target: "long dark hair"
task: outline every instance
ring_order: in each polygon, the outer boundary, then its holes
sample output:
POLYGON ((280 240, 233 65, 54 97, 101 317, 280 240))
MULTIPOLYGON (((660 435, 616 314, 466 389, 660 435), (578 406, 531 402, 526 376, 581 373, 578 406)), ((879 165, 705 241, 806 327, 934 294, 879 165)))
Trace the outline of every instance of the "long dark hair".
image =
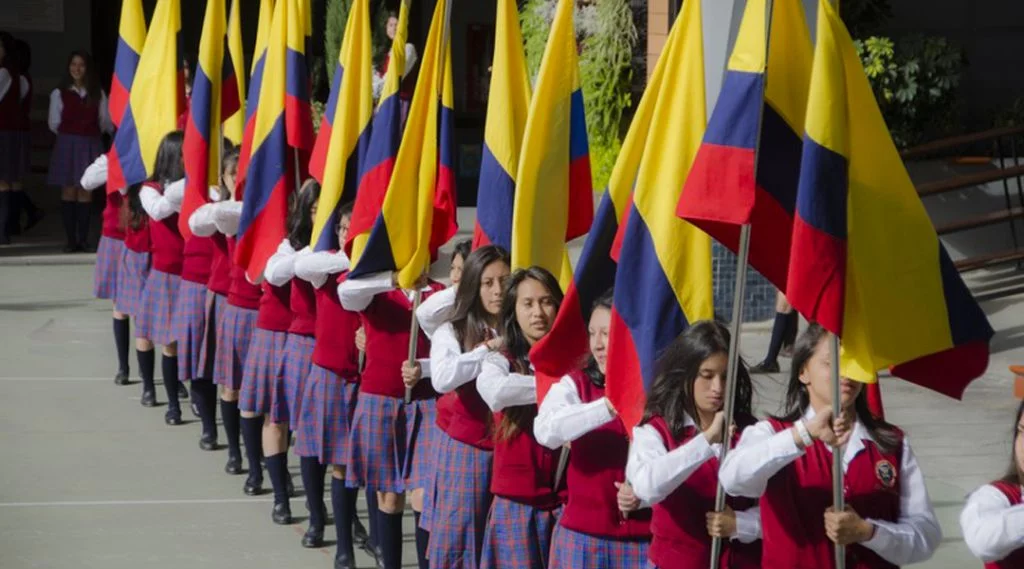
POLYGON ((461 256, 465 264, 472 250, 472 243, 470 239, 466 239, 455 243, 450 259, 454 263, 455 258, 461 256))
MULTIPOLYGON (((674 438, 680 437, 684 431, 687 414, 699 426, 700 418, 694 396, 694 385, 699 375, 702 362, 718 354, 728 354, 730 343, 730 334, 727 326, 718 321, 706 320, 691 325, 668 346, 657 361, 655 379, 645 406, 643 421, 647 421, 656 416, 662 416, 674 438)), ((736 378, 736 392, 733 410, 735 416, 752 414, 752 400, 753 390, 750 377, 744 362, 740 358, 736 378)))
MULTIPOLYGON (((519 269, 511 274, 506 284, 500 319, 501 325, 500 329, 505 345, 505 352, 511 361, 511 371, 515 373, 531 374, 529 358, 530 345, 517 320, 516 309, 518 294, 518 286, 528 279, 535 280, 545 287, 554 298, 557 311, 563 299, 563 293, 557 280, 550 272, 540 266, 533 266, 526 269, 519 269)), ((527 430, 531 411, 530 406, 517 406, 504 409, 501 425, 499 425, 498 435, 501 440, 508 440, 523 430, 527 430)))
MULTIPOLYGON (((807 386, 800 381, 800 376, 819 344, 829 337, 829 332, 816 323, 811 323, 805 331, 800 335, 795 344, 789 383, 787 390, 783 415, 775 418, 783 422, 794 422, 801 419, 810 403, 810 398, 807 386)), ((857 418, 868 431, 882 452, 889 453, 896 452, 902 443, 902 437, 898 429, 884 420, 876 418, 869 410, 866 390, 862 389, 854 403, 854 408, 857 418)))
POLYGON ((237 170, 237 166, 239 161, 240 149, 238 146, 234 146, 229 139, 224 138, 224 153, 221 159, 221 165, 220 170, 221 180, 217 187, 219 192, 221 201, 226 201, 232 198, 232 193, 223 185, 223 177, 229 170, 233 168, 237 170))
POLYGON ((1010 465, 1002 479, 1003 481, 1014 484, 1024 484, 1024 474, 1018 465, 1018 461, 1016 455, 1016 445, 1019 438, 1023 436, 1019 430, 1019 425, 1024 414, 1024 400, 1018 407, 1013 425, 1011 450, 1010 457, 1010 465))
MULTIPOLYGON (((183 132, 179 130, 168 133, 162 138, 155 161, 153 172, 148 181, 156 183, 164 187, 169 183, 184 178, 184 170, 182 156, 183 132)), ((148 217, 141 204, 140 193, 142 184, 134 184, 128 187, 126 198, 124 202, 126 210, 123 219, 125 226, 137 230, 145 225, 148 217)))
POLYGON ((480 301, 480 291, 483 271, 494 262, 502 262, 510 266, 510 254, 499 246, 488 245, 470 253, 465 259, 462 279, 457 290, 451 323, 457 338, 464 351, 469 351, 489 338, 491 327, 496 327, 497 318, 489 315, 480 301))
MULTIPOLYGON (((605 386, 605 374, 599 368, 595 359, 591 353, 587 358, 587 362, 583 369, 584 374, 595 385, 602 388, 605 386)), ((610 288, 594 301, 589 314, 593 315, 593 312, 600 308, 611 310, 613 305, 614 289, 610 288)))
POLYGON ((65 68, 65 73, 60 85, 61 90, 65 90, 70 88, 76 84, 70 73, 69 68, 71 63, 76 56, 83 60, 85 67, 85 73, 83 77, 83 83, 87 93, 86 98, 89 103, 98 103, 101 98, 102 90, 96 73, 93 64, 92 56, 87 52, 82 50, 75 50, 69 54, 65 68))
POLYGON ((312 235, 313 219, 310 210, 320 197, 321 185, 314 179, 310 178, 304 182, 301 188, 292 196, 287 223, 289 229, 288 238, 293 249, 297 250, 308 246, 312 235))

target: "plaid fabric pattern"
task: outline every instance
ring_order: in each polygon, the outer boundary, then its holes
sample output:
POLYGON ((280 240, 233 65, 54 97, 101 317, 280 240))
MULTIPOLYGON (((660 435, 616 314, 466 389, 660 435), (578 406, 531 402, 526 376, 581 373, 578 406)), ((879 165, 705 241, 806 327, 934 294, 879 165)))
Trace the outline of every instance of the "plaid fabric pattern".
POLYGON ((136 319, 136 326, 138 326, 138 316, 141 311, 142 294, 150 269, 150 253, 139 253, 125 248, 117 274, 118 282, 116 289, 115 305, 118 311, 130 315, 136 319))
POLYGON ((485 533, 480 569, 546 569, 549 556, 552 533, 557 521, 559 510, 548 511, 540 510, 495 495, 491 508, 485 533))
MULTIPOLYGON (((416 409, 406 413, 408 423, 406 431, 407 465, 407 488, 412 489, 422 488, 428 490, 433 479, 433 472, 437 457, 437 450, 442 432, 437 425, 437 418, 436 399, 425 399, 412 401, 408 407, 416 409)), ((424 503, 429 504, 433 499, 428 492, 425 496, 424 503)))
POLYGON ((298 427, 301 403, 306 381, 312 367, 312 357, 315 341, 313 337, 288 333, 285 347, 285 356, 283 370, 283 381, 279 383, 279 392, 276 399, 284 401, 283 411, 285 411, 284 417, 278 417, 274 422, 288 422, 292 431, 297 431, 298 427))
POLYGON ((125 249, 123 240, 101 236, 97 247, 93 294, 96 299, 110 299, 116 301, 118 278, 118 271, 125 249))
POLYGON ((223 317, 223 311, 226 305, 226 297, 208 290, 205 303, 204 336, 200 346, 198 369, 201 374, 212 379, 215 367, 217 328, 223 317))
POLYGON ((244 369, 253 335, 258 314, 257 310, 245 309, 225 303, 221 318, 217 322, 213 379, 216 384, 235 390, 240 390, 244 369))
POLYGON ((181 280, 176 303, 172 316, 171 333, 178 343, 179 380, 185 381, 204 377, 201 357, 205 334, 207 289, 205 285, 185 280, 181 280))
POLYGON ((278 419, 283 411, 275 410, 276 405, 283 404, 275 392, 275 384, 282 381, 284 352, 287 333, 256 328, 247 355, 239 398, 239 407, 240 411, 271 415, 270 422, 275 422, 273 413, 277 413, 278 419))
POLYGON ((0 132, 0 181, 11 183, 21 181, 23 177, 29 171, 25 162, 25 157, 29 149, 25 148, 27 140, 21 131, 8 130, 0 132))
POLYGON ((176 341, 172 328, 172 320, 181 280, 179 276, 166 273, 156 270, 152 270, 147 277, 141 300, 141 311, 138 316, 136 337, 147 338, 157 345, 166 346, 176 341))
POLYGON ((428 507, 425 500, 424 513, 421 517, 420 526, 431 532, 428 549, 428 557, 431 569, 475 569, 479 567, 488 513, 493 499, 489 490, 491 478, 493 453, 456 441, 442 431, 436 452, 437 460, 430 492, 432 500, 428 507))
POLYGON ((304 386, 304 392, 300 402, 298 416, 298 427, 296 431, 295 454, 305 457, 318 457, 321 464, 346 465, 345 453, 348 446, 349 428, 356 406, 358 385, 344 380, 332 371, 313 364, 304 386))
POLYGON ((406 462, 406 431, 408 422, 406 414, 415 410, 413 405, 406 406, 401 399, 360 392, 349 431, 349 443, 343 457, 347 467, 346 482, 349 487, 370 487, 382 492, 403 493, 408 487, 403 466, 406 462))
POLYGON ((640 568, 646 566, 649 542, 605 539, 573 531, 559 525, 554 531, 550 555, 549 569, 603 569, 640 568))
POLYGON ((48 185, 61 187, 78 186, 85 170, 97 157, 103 153, 102 140, 97 136, 85 136, 63 133, 59 133, 52 151, 49 166, 47 181, 48 185))

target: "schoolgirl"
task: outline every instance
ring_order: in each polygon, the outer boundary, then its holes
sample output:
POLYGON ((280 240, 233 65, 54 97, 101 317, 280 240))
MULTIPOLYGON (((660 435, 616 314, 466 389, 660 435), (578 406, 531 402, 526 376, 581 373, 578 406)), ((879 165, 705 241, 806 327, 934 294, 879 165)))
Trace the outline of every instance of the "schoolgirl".
POLYGON ((592 308, 588 326, 591 355, 585 369, 564 377, 549 390, 539 409, 534 425, 534 434, 539 443, 555 451, 568 444, 572 447, 567 468, 567 500, 552 539, 550 567, 606 569, 644 566, 647 559, 651 513, 649 508, 640 509, 642 503, 634 495, 625 475, 629 446, 629 439, 623 422, 616 417, 614 407, 605 396, 605 370, 612 295, 610 290, 597 300, 592 308))
POLYGON ((20 182, 26 170, 25 156, 29 149, 24 148, 25 142, 21 123, 25 104, 31 92, 31 86, 16 64, 13 54, 15 43, 14 37, 5 32, 0 32, 0 245, 9 244, 10 227, 8 227, 12 205, 13 187, 20 182))
MULTIPOLYGON (((487 517, 492 499, 490 491, 494 442, 492 413, 477 391, 476 382, 484 359, 491 349, 501 347, 497 332, 503 296, 503 286, 510 273, 510 260, 507 252, 497 246, 484 246, 466 257, 464 270, 460 268, 461 285, 455 299, 453 317, 434 331, 431 346, 431 382, 435 390, 443 395, 437 405, 447 410, 447 420, 438 423, 442 430, 435 454, 438 458, 420 525, 430 531, 428 554, 430 568, 473 569, 479 566, 487 517)), ((452 287, 433 296, 438 298, 452 287)))
MULTIPOLYGON (((408 490, 417 522, 416 541, 420 566, 425 563, 427 533, 417 526, 423 503, 423 489, 427 486, 431 460, 435 458, 429 451, 432 440, 436 439, 436 393, 428 381, 420 381, 429 375, 429 359, 419 359, 412 365, 407 360, 415 291, 397 289, 397 273, 378 273, 358 279, 345 279, 338 288, 341 305, 347 310, 360 313, 365 336, 365 362, 360 381, 358 399, 350 428, 349 444, 345 456, 348 484, 367 488, 367 492, 377 492, 378 512, 370 512, 371 526, 385 569, 396 569, 402 565, 402 515, 408 490), (403 402, 406 385, 412 389, 412 402, 407 405, 403 402)), ((423 277, 419 291, 425 299, 440 290, 442 286, 423 277)), ((429 354, 429 342, 422 330, 416 340, 416 357, 423 358, 429 354)))
MULTIPOLYGON (((635 427, 626 473, 637 497, 653 505, 651 528, 653 537, 649 550, 650 565, 662 568, 703 569, 709 566, 713 537, 722 538, 721 568, 760 569, 761 550, 759 512, 756 501, 748 499, 730 499, 724 512, 714 512, 721 446, 725 437, 733 446, 739 437, 724 426, 724 397, 728 362, 729 332, 720 322, 702 321, 692 325, 669 346, 658 361, 655 381, 648 397, 641 426, 635 427)), ((738 431, 756 422, 751 413, 752 388, 749 375, 741 361, 737 376, 734 422, 738 431)))
POLYGON ((450 257, 449 279, 452 285, 433 295, 427 300, 422 302, 416 312, 416 316, 421 328, 428 337, 432 337, 435 330, 442 324, 450 320, 452 315, 457 289, 462 277, 464 264, 471 252, 471 240, 466 239, 456 243, 450 257))
POLYGON ((778 359, 779 355, 791 356, 794 342, 798 333, 799 323, 799 313, 793 309, 781 291, 776 291, 776 312, 773 324, 768 350, 764 360, 750 369, 750 373, 779 373, 778 359))
MULTIPOLYGON (((183 425, 179 397, 181 388, 178 378, 177 342, 172 324, 184 260, 184 242, 178 227, 178 214, 184 194, 184 170, 182 152, 183 132, 175 131, 165 136, 159 147, 153 174, 148 182, 128 188, 129 208, 133 216, 147 215, 150 235, 151 266, 140 299, 141 312, 137 315, 136 336, 162 347, 161 367, 168 404, 165 421, 168 425, 183 425)), ((144 385, 144 399, 148 388, 149 396, 155 400, 151 376, 149 385, 144 385)))
MULTIPOLYGON (((221 387, 220 406, 223 427, 228 444, 228 459, 224 469, 228 474, 237 475, 243 473, 240 435, 241 423, 238 402, 244 367, 256 322, 261 293, 261 288, 248 282, 243 269, 233 262, 235 241, 241 215, 242 203, 234 199, 239 149, 235 148, 225 154, 222 165, 221 201, 204 205, 197 209, 189 221, 193 235, 214 237, 215 246, 208 288, 211 293, 209 322, 214 326, 208 329, 202 358, 204 366, 212 365, 213 383, 221 387)), ((257 445, 254 462, 250 453, 248 468, 250 476, 261 475, 260 453, 257 445)), ((243 489, 250 495, 258 490, 247 481, 243 489)))
POLYGON ((22 233, 21 220, 22 213, 26 214, 25 231, 29 230, 41 220, 44 214, 43 210, 36 205, 25 191, 24 180, 31 170, 31 111, 33 95, 33 82, 30 71, 31 65, 31 48, 26 41, 15 38, 12 51, 9 55, 12 64, 28 85, 27 93, 21 100, 21 111, 17 119, 17 128, 20 132, 22 140, 20 147, 21 179, 11 182, 10 210, 8 221, 8 235, 18 235, 22 233))
POLYGON ((49 129, 57 135, 51 157, 48 175, 48 184, 61 187, 62 216, 67 242, 63 252, 85 251, 90 248, 88 242, 91 194, 80 187, 79 182, 86 168, 103 152, 101 136, 103 132, 112 132, 113 127, 108 114, 106 94, 101 89, 93 67, 90 55, 82 51, 75 51, 69 56, 66 74, 59 87, 51 91, 48 118, 49 129))
POLYGON ((868 410, 862 383, 841 379, 841 417, 832 417, 830 334, 814 323, 797 339, 784 416, 761 421, 745 430, 735 450, 731 451, 719 470, 720 481, 729 495, 759 498, 764 546, 762 568, 775 569, 798 567, 834 568, 833 544, 846 547, 846 566, 851 569, 892 568, 929 559, 938 545, 941 534, 921 472, 909 443, 900 429, 874 418, 868 410), (832 511, 832 450, 835 446, 843 449, 846 512, 832 511))
POLYGON ((1024 567, 1024 501, 1021 496, 1024 489, 1024 401, 1017 409, 1014 425, 1010 466, 1003 477, 974 491, 969 497, 960 518, 960 522, 965 543, 974 555, 984 562, 986 569, 1007 569, 1024 567))
POLYGON ((485 357, 476 385, 481 398, 495 414, 495 442, 491 491, 494 496, 485 532, 480 567, 484 569, 539 569, 547 566, 552 532, 563 500, 559 493, 564 487, 564 479, 555 487, 560 452, 540 445, 534 437, 534 422, 537 412, 536 381, 528 358, 530 347, 546 335, 554 321, 563 294, 555 277, 542 268, 533 267, 515 271, 507 281, 500 319, 501 351, 492 351, 485 357))

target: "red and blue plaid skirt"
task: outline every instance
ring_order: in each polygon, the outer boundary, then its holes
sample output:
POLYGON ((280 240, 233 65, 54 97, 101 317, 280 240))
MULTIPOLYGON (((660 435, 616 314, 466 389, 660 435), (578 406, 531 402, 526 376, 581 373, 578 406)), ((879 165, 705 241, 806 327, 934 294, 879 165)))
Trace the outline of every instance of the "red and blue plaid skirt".
POLYGON ((115 307, 120 312, 128 314, 135 318, 137 327, 139 315, 142 310, 142 293, 150 271, 150 256, 148 252, 141 253, 125 248, 117 274, 118 282, 116 288, 115 307))
POLYGON ((424 513, 420 520, 421 527, 431 532, 428 551, 431 569, 475 569, 479 567, 488 515, 493 497, 489 489, 491 480, 493 453, 455 440, 442 431, 436 452, 437 460, 430 492, 431 501, 428 506, 425 499, 424 513))
POLYGON ((103 153, 102 141, 99 136, 78 135, 63 133, 59 133, 51 153, 47 181, 48 185, 61 187, 80 186, 80 180, 86 168, 99 156, 103 153))
POLYGON ((167 273, 155 269, 150 272, 143 290, 141 301, 141 313, 137 315, 136 332, 136 337, 148 339, 157 345, 166 346, 176 341, 172 328, 172 321, 181 280, 180 276, 167 273))
POLYGON ((318 457, 320 464, 346 466, 345 455, 349 438, 349 428, 355 411, 358 389, 358 384, 346 381, 332 371, 313 364, 304 386, 304 391, 299 407, 294 451, 300 457, 318 457))
MULTIPOLYGON (((437 416, 436 399, 426 399, 412 401, 408 407, 416 409, 406 413, 408 424, 406 431, 407 465, 407 489, 429 489, 433 478, 434 467, 437 460, 437 450, 440 440, 440 435, 444 433, 437 425, 437 416)), ((424 497, 424 503, 428 504, 432 499, 428 492, 424 497)))
POLYGON ((258 315, 258 310, 236 307, 225 302, 221 317, 217 319, 213 378, 215 383, 236 391, 241 387, 244 370, 258 315))
POLYGON ((94 298, 109 299, 116 301, 118 278, 118 272, 125 249, 124 241, 105 236, 101 236, 97 246, 96 261, 94 272, 94 298))
POLYGON ((358 398, 349 433, 349 443, 344 454, 344 462, 347 466, 346 482, 349 487, 369 487, 381 492, 401 493, 412 487, 406 483, 406 472, 408 413, 415 414, 416 407, 412 404, 407 407, 402 399, 360 392, 358 398))
POLYGON ((182 279, 178 294, 177 300, 172 319, 172 335, 178 343, 178 350, 179 380, 183 381, 202 378, 209 379, 204 373, 202 354, 206 329, 207 289, 205 285, 182 279))
POLYGON ((546 569, 549 557, 552 533, 557 522, 560 510, 541 510, 500 497, 495 495, 492 505, 485 533, 480 569, 546 569))
POLYGON ((282 392, 277 395, 285 401, 287 414, 285 418, 289 424, 290 429, 294 431, 298 430, 301 403, 306 381, 312 367, 312 357, 315 341, 313 337, 289 333, 286 340, 283 373, 283 381, 279 384, 282 392))
POLYGON ((220 295, 208 290, 205 306, 205 313, 204 338, 201 344, 199 360, 199 369, 202 375, 212 379, 215 365, 216 350, 217 328, 223 317, 223 312, 226 305, 226 296, 220 295))
POLYGON ((549 569, 604 569, 637 568, 645 567, 648 561, 648 553, 649 541, 616 540, 592 536, 567 529, 559 525, 554 531, 552 542, 549 569))
POLYGON ((239 407, 240 411, 267 415, 270 423, 282 423, 282 418, 287 421, 287 410, 276 389, 276 383, 283 381, 284 348, 288 333, 256 328, 247 355, 239 397, 239 407))

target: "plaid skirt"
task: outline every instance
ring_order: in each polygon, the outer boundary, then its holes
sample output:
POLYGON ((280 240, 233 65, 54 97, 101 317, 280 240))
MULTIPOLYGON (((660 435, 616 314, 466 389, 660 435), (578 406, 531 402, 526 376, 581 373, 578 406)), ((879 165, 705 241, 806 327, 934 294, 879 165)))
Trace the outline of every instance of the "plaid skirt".
POLYGON ((172 319, 172 335, 178 343, 179 380, 183 381, 202 378, 209 379, 205 374, 202 365, 202 351, 205 336, 207 303, 207 289, 205 285, 182 279, 178 293, 177 300, 172 319))
POLYGON ((142 294, 140 314, 136 315, 136 337, 148 339, 157 345, 164 346, 171 344, 177 340, 173 333, 172 322, 174 311, 181 282, 181 277, 153 269, 148 275, 142 294))
POLYGON ((412 487, 407 484, 408 431, 409 415, 415 416, 417 407, 413 404, 405 405, 403 399, 360 392, 350 427, 348 444, 343 456, 346 467, 346 482, 349 487, 369 487, 381 492, 401 493, 412 487))
POLYGON ((315 342, 314 337, 288 333, 284 350, 283 380, 277 384, 279 391, 277 397, 283 400, 286 405, 286 416, 275 422, 287 422, 291 431, 298 431, 299 412, 306 381, 312 366, 312 355, 315 342))
POLYGON ((208 290, 205 303, 204 337, 200 347, 199 364, 199 370, 204 378, 212 378, 215 366, 217 329, 219 323, 223 318, 223 312, 226 306, 226 296, 217 294, 208 290))
POLYGON ((86 168, 99 156, 103 153, 102 142, 100 136, 87 136, 58 133, 51 155, 47 180, 48 185, 63 187, 80 186, 81 178, 86 168))
POLYGON ((96 257, 96 263, 94 271, 94 286, 93 293, 95 298, 102 299, 110 299, 116 301, 118 278, 118 271, 125 249, 124 241, 106 236, 101 236, 98 243, 96 257))
POLYGON ((215 383, 236 391, 241 387, 244 369, 258 316, 258 310, 236 307, 225 302, 221 317, 217 321, 213 378, 215 383))
POLYGON ((0 134, 0 181, 11 183, 20 181, 28 173, 25 158, 30 149, 25 147, 26 141, 23 131, 11 130, 2 130, 0 134))
POLYGON ((268 415, 269 423, 280 423, 282 418, 287 419, 287 409, 275 388, 277 383, 282 381, 285 342, 288 333, 256 328, 251 341, 245 363, 239 398, 239 411, 268 415))
POLYGON ((558 518, 559 510, 544 511, 495 495, 491 508, 485 533, 480 569, 546 569, 549 557, 552 533, 558 518))
POLYGON ((358 384, 346 381, 330 370, 313 364, 304 386, 304 392, 299 404, 297 416, 298 420, 294 450, 297 455, 303 457, 318 457, 320 464, 346 466, 345 452, 348 446, 349 428, 356 407, 358 384))
MULTIPOLYGON (((414 400, 409 406, 415 408, 414 412, 407 412, 406 447, 408 451, 406 457, 408 463, 407 489, 428 489, 432 482, 437 458, 437 451, 443 431, 437 426, 437 416, 436 399, 414 400)), ((433 499, 428 492, 424 497, 424 503, 428 504, 433 499)))
POLYGON ((116 288, 115 306, 118 311, 133 316, 136 320, 137 327, 139 315, 142 309, 142 293, 150 271, 150 254, 136 252, 125 248, 117 274, 118 281, 116 288))
POLYGON ((436 452, 437 460, 430 492, 431 502, 424 507, 419 526, 431 532, 428 548, 428 557, 431 569, 475 569, 479 567, 488 514, 493 497, 489 490, 492 471, 493 452, 480 449, 455 440, 442 432, 436 452))
POLYGON ((646 567, 649 542, 607 539, 588 535, 564 528, 560 524, 554 531, 550 555, 549 569, 602 569, 638 568, 646 567))

